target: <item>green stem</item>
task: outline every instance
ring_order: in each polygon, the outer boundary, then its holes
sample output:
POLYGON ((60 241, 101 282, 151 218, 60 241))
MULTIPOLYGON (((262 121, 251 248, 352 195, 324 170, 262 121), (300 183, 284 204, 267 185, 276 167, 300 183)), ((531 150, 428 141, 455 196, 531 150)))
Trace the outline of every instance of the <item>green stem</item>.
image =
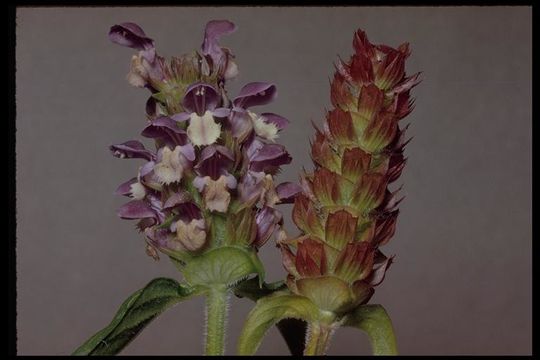
POLYGON ((307 330, 306 335, 306 346, 304 351, 304 355, 325 355, 329 345, 329 343, 335 329, 332 325, 330 325, 323 323, 318 322, 316 323, 310 323, 307 330))
POLYGON ((206 336, 205 355, 224 355, 225 327, 227 312, 228 291, 225 286, 215 286, 207 291, 206 312, 206 323, 207 327, 206 332, 206 336))

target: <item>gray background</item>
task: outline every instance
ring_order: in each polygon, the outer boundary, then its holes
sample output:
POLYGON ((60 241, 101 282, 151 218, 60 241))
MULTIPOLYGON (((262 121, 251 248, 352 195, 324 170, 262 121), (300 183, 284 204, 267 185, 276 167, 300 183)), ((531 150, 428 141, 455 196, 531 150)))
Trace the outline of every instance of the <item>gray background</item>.
MULTIPOLYGON (((313 133, 310 118, 320 123, 324 108, 329 105, 329 81, 337 54, 348 59, 354 30, 364 28, 373 42, 395 46, 409 40, 413 52, 407 64, 408 73, 423 71, 424 82, 413 90, 417 100, 409 134, 415 137, 405 151, 410 160, 402 177, 405 195, 396 235, 385 251, 398 257, 372 302, 384 304, 393 319, 401 354, 531 354, 531 297, 531 134, 532 8, 520 7, 238 8, 19 8, 17 12, 17 190, 18 350, 20 354, 67 354, 108 322, 124 298, 156 276, 179 276, 168 261, 155 262, 145 255, 143 241, 130 222, 118 219, 114 212, 126 199, 111 194, 119 183, 135 175, 138 163, 112 158, 107 145, 137 137, 144 123, 144 105, 148 92, 130 87, 125 80, 132 50, 110 44, 106 35, 110 25, 128 20, 140 24, 155 41, 159 53, 166 56, 187 52, 200 46, 206 21, 227 18, 238 24, 238 31, 221 42, 236 53, 241 76, 228 86, 232 95, 247 81, 274 81, 279 88, 279 99, 264 109, 287 116, 292 122, 280 138, 295 158, 284 170, 281 180, 296 180, 301 166, 311 169, 308 144, 313 133)), ((197 298, 177 306, 151 324, 123 354, 200 354, 202 350, 203 298, 197 298)), ((351 329, 340 329, 334 339, 329 354, 370 354, 366 335, 351 329)), ((227 353, 232 354, 243 321, 252 304, 249 300, 232 299, 227 353)), ((271 281, 284 278, 278 253, 271 243, 261 251, 271 281)), ((287 354, 286 349, 276 330, 272 329, 260 348, 259 354, 287 354)))

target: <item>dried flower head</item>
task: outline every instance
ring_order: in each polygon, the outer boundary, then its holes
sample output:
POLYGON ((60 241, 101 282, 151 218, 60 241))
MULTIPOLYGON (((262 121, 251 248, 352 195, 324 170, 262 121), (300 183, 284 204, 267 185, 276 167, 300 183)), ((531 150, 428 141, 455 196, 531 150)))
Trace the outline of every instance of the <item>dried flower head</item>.
POLYGON ((378 249, 393 237, 399 211, 396 191, 391 191, 388 186, 400 176, 406 160, 403 156, 405 127, 399 126, 399 121, 411 112, 413 104, 409 94, 412 87, 419 83, 419 74, 407 77, 404 70, 405 60, 410 54, 408 44, 402 44, 396 49, 383 45, 371 44, 363 31, 358 30, 353 38, 354 54, 347 62, 338 61, 331 85, 331 100, 334 108, 327 112, 323 129, 317 129, 310 153, 316 166, 314 172, 304 174, 302 180, 302 193, 296 197, 293 210, 293 221, 303 233, 298 238, 288 239, 282 233, 279 243, 283 257, 283 263, 288 273, 288 285, 291 291, 309 298, 322 309, 340 313, 368 301, 374 292, 373 287, 380 283, 392 261, 378 249))

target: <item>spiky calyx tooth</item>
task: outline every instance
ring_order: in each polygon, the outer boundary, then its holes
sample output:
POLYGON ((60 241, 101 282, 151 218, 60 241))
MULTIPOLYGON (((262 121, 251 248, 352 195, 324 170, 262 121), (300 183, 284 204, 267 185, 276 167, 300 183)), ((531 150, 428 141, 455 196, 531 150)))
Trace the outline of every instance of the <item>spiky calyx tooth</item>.
POLYGON ((388 189, 389 184, 398 179, 406 162, 403 151, 407 142, 404 138, 406 127, 400 128, 399 121, 412 111, 414 101, 410 97, 410 89, 419 83, 418 74, 408 77, 405 73, 405 61, 411 53, 407 42, 395 49, 385 45, 371 44, 363 30, 357 30, 353 40, 354 53, 348 61, 338 60, 331 84, 331 102, 334 108, 327 111, 322 130, 316 127, 315 138, 311 145, 311 155, 315 165, 313 173, 304 174, 302 183, 303 193, 296 197, 292 215, 295 223, 303 233, 297 238, 280 242, 284 265, 289 274, 287 283, 291 291, 309 298, 323 309, 339 312, 368 301, 373 292, 373 287, 380 283, 391 262, 378 248, 388 242, 395 232, 398 213, 396 192, 388 189))

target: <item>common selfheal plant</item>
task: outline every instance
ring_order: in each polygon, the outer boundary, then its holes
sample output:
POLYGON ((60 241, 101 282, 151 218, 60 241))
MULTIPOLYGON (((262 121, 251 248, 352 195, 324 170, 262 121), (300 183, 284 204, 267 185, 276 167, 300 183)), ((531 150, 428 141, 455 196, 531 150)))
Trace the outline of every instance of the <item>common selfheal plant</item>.
POLYGON ((401 200, 390 185, 398 179, 406 162, 403 153, 407 126, 401 126, 399 122, 413 110, 413 101, 410 97, 410 90, 419 83, 419 74, 407 77, 404 70, 405 62, 410 53, 408 43, 402 44, 396 49, 383 45, 372 45, 363 31, 357 30, 353 40, 354 53, 348 62, 338 61, 331 85, 331 100, 334 108, 327 112, 323 128, 316 128, 316 135, 311 147, 315 170, 302 176, 302 193, 296 197, 292 217, 301 232, 300 236, 290 238, 281 230, 278 243, 282 253, 283 264, 288 273, 287 282, 288 290, 277 292, 260 300, 249 315, 239 342, 239 353, 250 354, 255 352, 266 330, 276 322, 284 318, 295 318, 307 322, 304 355, 325 355, 332 333, 342 325, 355 327, 366 330, 372 342, 374 354, 397 354, 396 345, 391 323, 382 305, 366 305, 374 292, 374 287, 381 283, 394 257, 387 257, 380 249, 394 234, 399 211, 397 207, 401 200))
MULTIPOLYGON (((128 197, 129 201, 117 211, 122 219, 136 220, 136 227, 145 241, 147 254, 157 260, 164 256, 169 257, 182 274, 184 281, 180 283, 171 279, 156 279, 134 294, 122 305, 112 323, 92 337, 74 353, 81 355, 117 354, 156 316, 169 307, 191 296, 202 295, 207 297, 206 320, 206 354, 223 354, 227 305, 227 298, 248 277, 256 276, 257 290, 273 288, 263 283, 264 269, 257 255, 258 250, 282 227, 283 217, 275 205, 292 202, 300 187, 292 183, 275 184, 275 177, 281 166, 292 162, 286 148, 275 142, 289 121, 276 114, 259 112, 257 108, 274 100, 277 95, 276 85, 270 83, 254 82, 245 85, 235 97, 230 100, 225 87, 226 81, 236 76, 238 71, 232 52, 217 43, 221 37, 234 31, 236 26, 228 21, 212 21, 207 24, 203 43, 200 50, 166 60, 157 53, 152 39, 135 23, 124 23, 112 26, 108 35, 112 42, 138 51, 132 57, 127 80, 131 85, 148 89, 151 93, 146 105, 146 124, 140 135, 154 141, 155 148, 148 148, 137 139, 110 146, 113 157, 141 160, 136 176, 119 185, 115 193, 128 197)), ((257 298, 243 286, 241 295, 257 298)))

